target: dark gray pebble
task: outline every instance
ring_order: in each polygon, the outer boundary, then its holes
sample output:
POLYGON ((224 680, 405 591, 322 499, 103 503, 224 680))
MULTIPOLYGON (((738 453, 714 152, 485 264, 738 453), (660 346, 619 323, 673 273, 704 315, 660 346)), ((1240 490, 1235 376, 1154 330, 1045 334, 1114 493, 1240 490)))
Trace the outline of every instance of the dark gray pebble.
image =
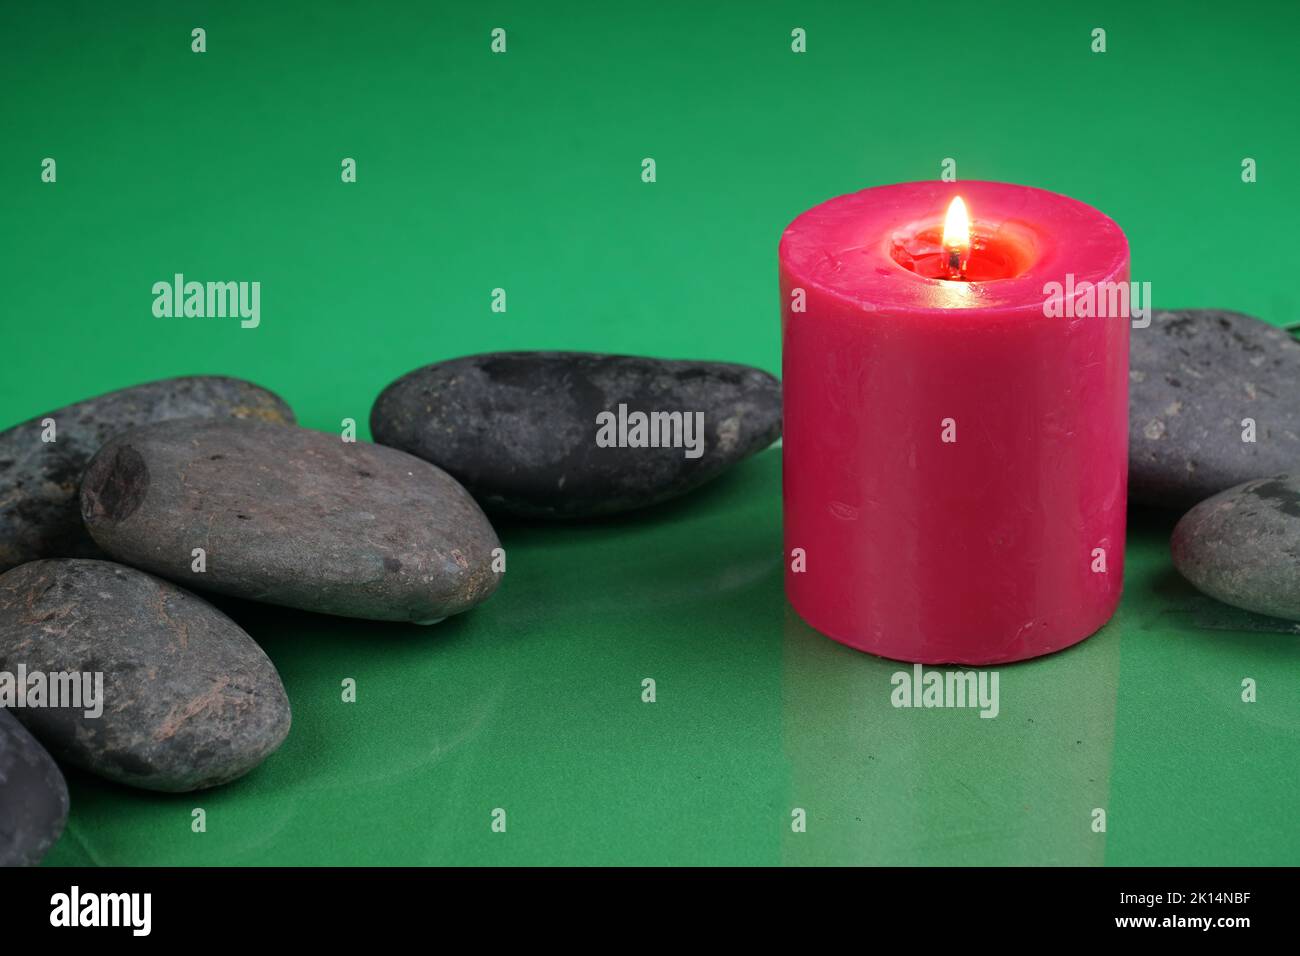
MULTIPOLYGON (((256 643, 228 617, 196 595, 146 573, 106 561, 69 559, 34 561, 0 575, 0 671, 37 673, 52 687, 55 675, 74 674, 80 684, 79 706, 26 706, 12 712, 56 757, 122 784, 162 791, 187 791, 224 784, 252 770, 280 745, 290 729, 290 705, 276 669, 256 643)), ((73 693, 71 682, 59 677, 67 693, 73 693)))
POLYGON ((1300 469, 1300 344, 1284 331, 1241 313, 1204 309, 1155 312, 1149 328, 1132 330, 1130 352, 1130 497, 1135 502, 1182 510, 1213 494, 1253 478, 1300 469), (1245 418, 1254 420, 1255 442, 1243 441, 1249 436, 1245 418))
POLYGON ((0 867, 37 865, 59 838, 66 822, 69 806, 66 784, 53 759, 7 710, 0 708, 0 867))
POLYGON ((486 508, 524 516, 569 518, 605 515, 659 503, 691 491, 781 437, 781 390, 777 378, 746 365, 568 352, 515 352, 477 355, 427 366, 405 375, 382 391, 371 412, 373 439, 436 463, 462 482, 486 508), (631 447, 641 441, 658 441, 660 447, 631 447), (644 429, 638 432, 636 415, 648 416, 644 429))
POLYGON ((1201 591, 1228 604, 1275 617, 1300 620, 1300 475, 1282 475, 1250 481, 1209 498, 1191 509, 1176 525, 1171 545, 1174 562, 1180 573, 1201 591))
POLYGON ((500 545, 490 524, 469 493, 438 468, 398 450, 299 428, 212 420, 164 422, 134 430, 107 443, 88 467, 82 490, 83 519, 96 542, 116 559, 192 586, 239 597, 349 617, 431 623, 485 601, 498 585, 493 553, 500 545), (203 571, 196 571, 195 549, 202 549, 203 571))
POLYGON ((277 395, 249 382, 228 377, 196 376, 158 381, 116 391, 49 412, 0 433, 0 572, 31 560, 48 557, 94 557, 102 555, 82 528, 77 498, 80 479, 90 458, 111 437, 137 425, 168 419, 192 417, 240 418, 277 423, 294 423, 293 413, 277 395), (46 418, 54 420, 53 442, 43 441, 46 418))

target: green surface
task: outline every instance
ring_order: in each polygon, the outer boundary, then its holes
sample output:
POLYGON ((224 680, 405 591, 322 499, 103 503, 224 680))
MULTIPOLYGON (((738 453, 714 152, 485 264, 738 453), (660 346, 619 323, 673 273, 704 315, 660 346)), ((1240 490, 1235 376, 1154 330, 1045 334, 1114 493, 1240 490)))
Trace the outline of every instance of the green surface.
MULTIPOLYGON (((781 228, 801 210, 833 195, 876 184, 937 177, 944 157, 957 158, 959 177, 1014 181, 1065 192, 1107 211, 1130 236, 1134 280, 1152 282, 1157 307, 1232 307, 1281 323, 1300 315, 1288 215, 1300 209, 1295 5, 959 3, 638 5, 153 3, 123 5, 6 3, 0 9, 0 209, 4 230, 0 427, 109 389, 179 373, 234 373, 278 390, 308 426, 335 431, 345 416, 364 424, 377 391, 418 363, 506 348, 570 348, 742 361, 779 370, 776 245, 781 228), (262 281, 262 326, 247 331, 230 319, 154 319, 150 286, 177 271, 193 279, 262 281), (508 29, 508 53, 489 53, 489 30, 508 29), (357 159, 358 183, 340 183, 341 158, 357 159), (1258 160, 1259 182, 1241 183, 1241 158, 1258 160), (1091 29, 1107 29, 1108 53, 1090 53, 1091 29), (507 289, 508 313, 488 310, 493 287, 507 289), (807 29, 808 53, 790 52, 792 28, 807 29), (194 26, 206 28, 208 53, 189 51, 194 26), (39 181, 45 156, 58 160, 56 184, 39 181), (658 182, 640 182, 645 156, 657 159, 658 182)), ((293 701, 294 728, 283 748, 243 782, 194 796, 153 796, 73 775, 71 823, 50 864, 472 863, 1300 863, 1294 807, 1300 740, 1300 633, 1198 597, 1169 566, 1166 519, 1135 520, 1120 615, 1097 637, 1051 658, 1001 669, 1000 715, 892 709, 890 675, 903 666, 854 653, 812 633, 788 611, 781 591, 779 450, 770 450, 682 503, 613 522, 572 526, 500 525, 510 564, 502 590, 483 608, 434 628, 379 626, 243 605, 230 608, 275 660, 293 701), (343 677, 359 681, 357 704, 339 701, 343 677), (206 808, 208 833, 190 832, 191 808, 206 808), (791 808, 807 809, 807 833, 791 833, 791 808), (1108 810, 1108 833, 1091 832, 1092 808, 1108 810), (1240 701, 1244 677, 1258 681, 1258 703, 1240 701), (642 678, 657 680, 657 703, 641 703, 642 678), (495 807, 508 810, 506 834, 488 828, 495 807)))

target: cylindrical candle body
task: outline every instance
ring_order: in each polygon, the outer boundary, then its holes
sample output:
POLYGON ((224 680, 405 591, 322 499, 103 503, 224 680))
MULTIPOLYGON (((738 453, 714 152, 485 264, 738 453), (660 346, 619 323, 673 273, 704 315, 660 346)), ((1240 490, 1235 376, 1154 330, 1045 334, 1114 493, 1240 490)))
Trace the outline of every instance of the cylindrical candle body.
POLYGON ((784 507, 787 595, 796 611, 815 629, 850 646, 886 657, 922 663, 990 664, 1032 658, 1078 642, 1098 630, 1115 611, 1122 588, 1127 476, 1128 246, 1118 225, 1089 206, 1050 192, 996 183, 906 183, 838 197, 801 214, 785 232, 780 247, 784 383, 784 507), (963 197, 1006 278, 956 283, 927 277, 906 264, 907 237, 937 222, 955 194, 963 197))

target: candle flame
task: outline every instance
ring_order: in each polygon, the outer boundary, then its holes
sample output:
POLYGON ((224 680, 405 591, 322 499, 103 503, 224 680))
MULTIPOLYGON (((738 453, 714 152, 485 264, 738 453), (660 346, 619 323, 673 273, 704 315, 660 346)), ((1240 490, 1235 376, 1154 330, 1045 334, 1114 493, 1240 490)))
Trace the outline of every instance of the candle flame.
POLYGON ((948 209, 944 223, 942 243, 945 251, 963 251, 969 249, 970 243, 970 223, 966 205, 960 196, 955 196, 948 209))
POLYGON ((971 243, 970 222, 965 204, 960 196, 955 196, 950 204, 945 220, 942 239, 945 275, 948 280, 965 281, 971 243))

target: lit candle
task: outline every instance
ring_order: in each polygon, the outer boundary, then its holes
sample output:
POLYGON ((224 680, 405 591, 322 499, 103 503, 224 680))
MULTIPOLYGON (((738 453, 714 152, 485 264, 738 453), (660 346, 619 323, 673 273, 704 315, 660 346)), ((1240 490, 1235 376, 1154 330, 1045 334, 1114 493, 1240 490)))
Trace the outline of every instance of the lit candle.
POLYGON ((1093 311, 1044 307, 1049 295, 1094 295, 1090 285, 1128 282, 1128 247, 1120 227, 1090 206, 1043 190, 988 182, 963 182, 903 184, 837 197, 800 215, 785 231, 780 246, 784 383, 784 487, 787 596, 806 622, 836 640, 885 657, 925 663, 987 664, 1024 659, 1058 650, 1092 635, 1114 613, 1122 587, 1127 465, 1128 318, 1091 316, 1093 311))

